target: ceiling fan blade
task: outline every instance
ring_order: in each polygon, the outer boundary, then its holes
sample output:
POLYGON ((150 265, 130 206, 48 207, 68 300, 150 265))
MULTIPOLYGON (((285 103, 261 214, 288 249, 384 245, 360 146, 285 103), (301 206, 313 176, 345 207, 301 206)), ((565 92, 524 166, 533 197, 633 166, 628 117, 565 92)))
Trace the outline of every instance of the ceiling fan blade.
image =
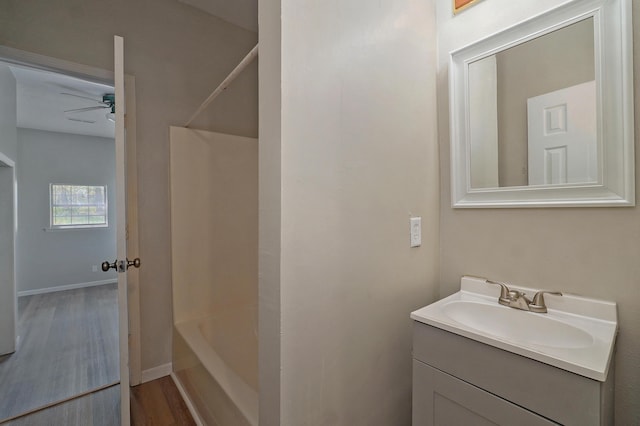
POLYGON ((96 121, 92 120, 79 119, 77 118, 67 117, 68 120, 72 121, 85 123, 92 124, 96 123, 96 121))
POLYGON ((68 113, 73 113, 90 111, 110 108, 109 106, 96 106, 92 107, 89 107, 76 109, 66 110, 63 112, 68 113))
POLYGON ((100 104, 107 105, 108 103, 101 100, 85 96, 78 95, 70 93, 64 92, 63 92, 59 94, 63 95, 75 97, 92 101, 100 104))

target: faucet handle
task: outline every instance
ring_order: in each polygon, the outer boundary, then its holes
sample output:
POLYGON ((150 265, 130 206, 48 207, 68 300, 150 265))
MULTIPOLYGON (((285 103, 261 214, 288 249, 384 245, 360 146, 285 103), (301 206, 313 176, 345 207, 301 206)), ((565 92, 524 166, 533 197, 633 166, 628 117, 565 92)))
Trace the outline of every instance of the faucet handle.
POLYGON ((544 298, 544 294, 549 294, 562 296, 562 293, 557 291, 539 291, 534 295, 533 300, 529 306, 530 311, 540 313, 547 313, 547 307, 544 298))
POLYGON ((511 291, 507 286, 507 285, 501 282, 492 281, 487 279, 486 282, 489 284, 501 285, 501 291, 499 299, 500 302, 507 303, 510 301, 511 297, 511 291))

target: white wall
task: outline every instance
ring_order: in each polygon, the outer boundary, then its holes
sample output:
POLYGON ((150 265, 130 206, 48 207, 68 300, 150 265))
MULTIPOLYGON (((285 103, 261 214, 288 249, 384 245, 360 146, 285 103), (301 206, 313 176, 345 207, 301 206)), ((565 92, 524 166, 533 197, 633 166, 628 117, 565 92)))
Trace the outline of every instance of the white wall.
POLYGON ((435 35, 433 2, 409 0, 373 3, 367 0, 317 1, 261 0, 260 24, 261 61, 260 70, 260 308, 269 324, 261 324, 261 367, 268 366, 272 370, 261 373, 261 425, 409 425, 411 416, 411 311, 432 301, 437 290, 438 226, 438 185, 435 98, 435 35), (409 215, 423 216, 423 246, 413 249, 409 247, 409 215))
MULTIPOLYGON (((450 186, 448 90, 448 52, 566 1, 558 0, 521 0, 515 8, 511 0, 482 1, 453 18, 450 11, 451 1, 437 0, 439 58, 438 63, 438 130, 440 143, 441 211, 441 296, 446 296, 458 290, 460 276, 466 274, 488 277, 529 287, 545 287, 618 302, 620 330, 617 346, 615 381, 615 413, 617 425, 640 425, 640 367, 640 284, 640 208, 504 209, 451 209, 450 186)), ((637 76, 640 70, 640 10, 634 0, 634 69, 637 76)), ((640 85, 635 84, 636 138, 640 136, 638 114, 640 110, 640 85)), ((636 156, 636 186, 640 181, 640 162, 636 156)))
MULTIPOLYGON (((171 361, 171 305, 168 168, 168 125, 182 125, 208 95, 255 45, 257 35, 174 0, 117 0, 106 2, 79 2, 60 0, 28 0, 18 2, 0 1, 0 44, 11 47, 106 69, 113 68, 113 34, 123 35, 125 39, 125 70, 136 77, 138 200, 140 251, 129 256, 141 258, 143 265, 140 270, 142 370, 149 369, 171 361)), ((195 127, 248 136, 257 136, 257 65, 255 64, 207 109, 195 127)))
POLYGON ((29 129, 18 129, 18 210, 17 257, 17 284, 19 293, 62 286, 117 279, 115 271, 103 272, 99 265, 106 260, 113 262, 116 256, 115 220, 115 147, 113 139, 68 134, 29 129), (109 226, 105 228, 75 229, 44 232, 50 226, 49 207, 49 183, 88 185, 107 185, 109 226), (92 272, 92 266, 98 266, 97 272, 92 272))

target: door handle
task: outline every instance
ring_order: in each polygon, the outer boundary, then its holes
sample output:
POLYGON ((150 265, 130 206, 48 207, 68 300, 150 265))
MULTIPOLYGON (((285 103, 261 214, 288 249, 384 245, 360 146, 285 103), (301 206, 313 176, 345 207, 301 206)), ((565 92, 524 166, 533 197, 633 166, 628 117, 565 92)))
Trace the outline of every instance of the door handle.
POLYGON ((140 258, 135 258, 135 259, 131 261, 127 259, 127 266, 126 264, 127 269, 132 266, 133 266, 136 268, 140 268, 141 264, 140 258))
POLYGON ((115 270, 117 270, 117 260, 116 260, 112 263, 108 263, 110 262, 106 261, 101 264, 101 268, 103 272, 107 272, 112 268, 115 270))
POLYGON ((135 258, 134 260, 128 260, 127 258, 126 264, 126 269, 124 267, 125 265, 122 265, 126 262, 120 262, 116 259, 112 264, 107 261, 103 262, 101 266, 102 271, 107 272, 111 269, 113 269, 120 272, 124 272, 127 269, 132 266, 136 268, 140 268, 141 262, 139 258, 135 258))

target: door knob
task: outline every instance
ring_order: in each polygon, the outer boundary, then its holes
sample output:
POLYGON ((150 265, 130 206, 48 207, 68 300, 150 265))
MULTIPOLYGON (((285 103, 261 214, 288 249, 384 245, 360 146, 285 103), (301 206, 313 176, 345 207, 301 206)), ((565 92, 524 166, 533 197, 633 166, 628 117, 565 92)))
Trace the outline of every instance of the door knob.
MULTIPOLYGON (((107 261, 103 262, 101 266, 102 271, 106 272, 113 269, 119 272, 125 272, 125 262, 120 260, 120 262, 116 259, 112 264, 107 261)), ((141 264, 140 258, 136 258, 131 261, 127 259, 126 264, 126 269, 132 266, 139 268, 141 264)))
POLYGON ((136 258, 133 260, 132 261, 127 259, 127 269, 132 266, 133 266, 136 268, 140 268, 141 262, 139 258, 136 258))
POLYGON ((101 264, 101 268, 103 272, 108 272, 112 267, 115 271, 117 268, 117 260, 116 260, 112 263, 108 263, 110 262, 106 261, 101 264))

